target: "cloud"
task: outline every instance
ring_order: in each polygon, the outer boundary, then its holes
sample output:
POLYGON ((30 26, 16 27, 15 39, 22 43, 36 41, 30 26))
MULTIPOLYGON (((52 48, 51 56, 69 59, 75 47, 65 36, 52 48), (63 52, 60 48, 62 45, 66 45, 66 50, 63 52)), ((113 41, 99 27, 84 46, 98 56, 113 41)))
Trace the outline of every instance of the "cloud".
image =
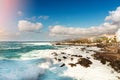
POLYGON ((40 16, 37 18, 47 20, 49 17, 50 16, 40 16))
POLYGON ((109 14, 111 14, 104 19, 107 21, 119 22, 120 24, 120 7, 119 7, 114 11, 110 11, 109 14))
POLYGON ((24 20, 20 20, 18 23, 19 32, 20 31, 24 31, 28 32, 39 31, 42 27, 43 26, 42 23, 33 23, 29 21, 24 20))
POLYGON ((18 11, 17 13, 20 17, 21 15, 22 17, 23 13, 22 11, 18 11))
POLYGON ((31 16, 33 17, 26 18, 24 19, 31 21, 41 20, 45 20, 49 19, 49 16, 31 16))
POLYGON ((92 26, 88 28, 82 28, 68 27, 60 25, 51 26, 49 29, 50 33, 48 33, 52 36, 73 36, 84 37, 95 36, 103 34, 112 34, 116 32, 120 27, 120 7, 119 7, 114 11, 110 11, 109 14, 110 15, 105 18, 105 22, 102 24, 98 26, 92 26))
POLYGON ((118 27, 109 23, 105 23, 101 25, 98 27, 97 25, 97 27, 83 28, 79 28, 69 27, 65 27, 60 25, 56 25, 52 27, 50 27, 50 35, 53 36, 63 35, 64 36, 74 36, 72 35, 81 37, 88 36, 92 36, 99 35, 107 33, 113 33, 115 29, 116 31, 117 28, 118 27))

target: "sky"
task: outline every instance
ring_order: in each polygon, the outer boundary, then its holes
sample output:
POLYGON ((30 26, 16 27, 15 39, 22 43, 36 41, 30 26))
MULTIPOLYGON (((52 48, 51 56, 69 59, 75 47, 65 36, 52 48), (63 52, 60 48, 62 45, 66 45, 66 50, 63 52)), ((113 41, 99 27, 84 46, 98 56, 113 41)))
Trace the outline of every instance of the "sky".
POLYGON ((61 40, 71 38, 78 38, 87 37, 96 36, 104 34, 114 34, 120 27, 120 0, 0 0, 0 41, 46 41, 61 40))

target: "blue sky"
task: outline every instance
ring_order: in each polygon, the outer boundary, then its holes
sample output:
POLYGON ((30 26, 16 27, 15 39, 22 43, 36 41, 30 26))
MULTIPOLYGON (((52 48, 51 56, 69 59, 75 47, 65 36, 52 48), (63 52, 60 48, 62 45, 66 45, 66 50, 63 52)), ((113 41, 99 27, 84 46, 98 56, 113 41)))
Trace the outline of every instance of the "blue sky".
MULTIPOLYGON (((12 36, 7 35, 3 35, 7 37, 4 38, 4 37, 0 40, 55 40, 67 38, 71 38, 68 36, 63 36, 64 34, 67 35, 72 35, 75 33, 68 33, 65 31, 63 31, 64 33, 57 31, 59 30, 55 30, 58 28, 68 30, 70 31, 71 29, 69 28, 75 28, 72 30, 80 30, 80 28, 89 28, 92 26, 99 27, 99 25, 101 25, 105 23, 105 17, 111 15, 109 12, 110 11, 115 11, 120 5, 120 0, 21 0, 17 3, 14 4, 19 4, 13 12, 12 14, 11 20, 6 22, 7 26, 5 26, 5 32, 7 29, 10 35, 10 32, 12 36), (42 28, 39 24, 39 32, 37 29, 30 27, 29 29, 31 30, 23 30, 23 28, 20 31, 21 25, 19 25, 20 21, 22 21, 21 24, 23 23, 26 25, 21 27, 24 27, 29 26, 25 24, 29 22, 34 24, 30 24, 32 25, 37 23, 41 23, 42 24, 42 28), (50 36, 50 31, 55 34, 59 34, 60 33, 60 35, 54 36, 50 36), (32 37, 33 35, 34 37, 34 38, 32 37), (56 25, 60 25, 58 26, 56 25), (57 28, 55 27, 57 26, 57 28), (30 29, 31 28, 33 29, 30 29), (15 35, 16 34, 18 35, 15 35)), ((32 26, 35 27, 36 27, 36 25, 32 26)), ((6 0, 7 3, 8 0, 6 0)), ((1 5, 0 7, 2 7, 1 5)), ((79 35, 81 35, 80 33, 79 35)))
POLYGON ((62 24, 63 25, 70 25, 80 27, 80 26, 83 27, 88 27, 92 25, 97 25, 101 24, 104 20, 105 17, 109 14, 108 11, 114 10, 120 5, 120 1, 118 0, 21 0, 24 1, 23 6, 21 10, 23 10, 24 13, 25 11, 25 17, 30 17, 44 15, 50 16, 50 20, 48 20, 48 25, 51 19, 53 22, 53 23, 57 21, 58 22, 62 24))

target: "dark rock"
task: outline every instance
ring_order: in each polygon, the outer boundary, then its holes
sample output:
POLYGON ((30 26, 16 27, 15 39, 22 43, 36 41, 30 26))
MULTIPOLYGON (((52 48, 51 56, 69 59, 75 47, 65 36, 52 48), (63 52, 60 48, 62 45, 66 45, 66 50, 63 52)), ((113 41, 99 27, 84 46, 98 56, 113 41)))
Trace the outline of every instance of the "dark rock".
POLYGON ((106 46, 107 45, 105 45, 101 43, 100 43, 96 45, 97 47, 102 48, 106 46))
POLYGON ((90 45, 85 46, 88 47, 90 47, 90 45))
POLYGON ((61 45, 61 43, 57 42, 59 43, 54 44, 57 45, 61 45))
POLYGON ((54 59, 57 60, 56 56, 54 59))
POLYGON ((89 51, 86 51, 86 53, 89 53, 89 51))
POLYGON ((105 53, 98 53, 94 54, 95 59, 100 60, 100 61, 102 64, 106 64, 106 62, 109 62, 108 66, 110 66, 115 70, 118 72, 120 72, 120 55, 116 53, 117 54, 113 53, 109 53, 103 52, 105 53))
POLYGON ((91 52, 94 50, 89 50, 91 52))
POLYGON ((85 57, 88 59, 90 59, 90 57, 85 57))
POLYGON ((114 62, 110 62, 111 67, 115 69, 116 71, 120 73, 120 61, 112 61, 114 62))
POLYGON ((71 58, 71 60, 72 62, 74 58, 71 58))
POLYGON ((65 52, 61 52, 61 54, 67 54, 65 52))
POLYGON ((55 52, 54 52, 50 54, 53 54, 51 55, 57 56, 59 55, 55 52))
POLYGON ((91 61, 85 58, 81 58, 77 60, 79 61, 75 64, 80 64, 82 66, 87 67, 91 67, 89 66, 93 63, 91 61))
POLYGON ((78 55, 77 57, 82 57, 82 55, 78 55))
POLYGON ((87 48, 81 48, 82 52, 83 51, 87 48))
POLYGON ((60 67, 61 67, 65 66, 64 62, 60 67))
POLYGON ((69 63, 70 66, 73 67, 77 65, 73 63, 69 63))
POLYGON ((106 60, 102 59, 101 62, 102 64, 106 64, 106 60))
POLYGON ((64 59, 67 59, 67 57, 63 56, 64 59))
POLYGON ((59 63, 61 60, 62 59, 58 59, 59 63))
POLYGON ((120 80, 120 77, 118 76, 116 77, 120 80))
POLYGON ((80 55, 72 55, 70 56, 77 57, 83 57, 80 55))

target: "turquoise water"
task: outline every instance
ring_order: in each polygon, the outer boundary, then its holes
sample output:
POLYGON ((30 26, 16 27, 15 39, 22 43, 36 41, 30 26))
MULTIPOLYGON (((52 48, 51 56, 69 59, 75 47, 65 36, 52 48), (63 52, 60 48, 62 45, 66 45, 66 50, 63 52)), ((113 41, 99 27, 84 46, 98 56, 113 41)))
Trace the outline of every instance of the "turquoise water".
POLYGON ((47 50, 58 49, 54 46, 50 45, 34 45, 33 43, 35 42, 32 42, 32 44, 29 44, 31 42, 0 42, 0 80, 73 80, 73 79, 69 77, 62 76, 58 75, 63 73, 63 71, 67 69, 66 67, 60 68, 59 69, 59 65, 53 65, 50 67, 56 67, 55 72, 48 69, 43 69, 37 66, 39 65, 46 62, 46 59, 44 58, 37 59, 25 60, 21 60, 20 58, 21 56, 34 50, 34 51, 41 50, 47 50))
POLYGON ((28 44, 28 42, 0 42, 0 57, 6 58, 10 59, 8 58, 17 58, 15 57, 19 58, 21 55, 22 54, 35 50, 43 50, 50 49, 54 49, 56 48, 50 45, 40 45, 28 44))

